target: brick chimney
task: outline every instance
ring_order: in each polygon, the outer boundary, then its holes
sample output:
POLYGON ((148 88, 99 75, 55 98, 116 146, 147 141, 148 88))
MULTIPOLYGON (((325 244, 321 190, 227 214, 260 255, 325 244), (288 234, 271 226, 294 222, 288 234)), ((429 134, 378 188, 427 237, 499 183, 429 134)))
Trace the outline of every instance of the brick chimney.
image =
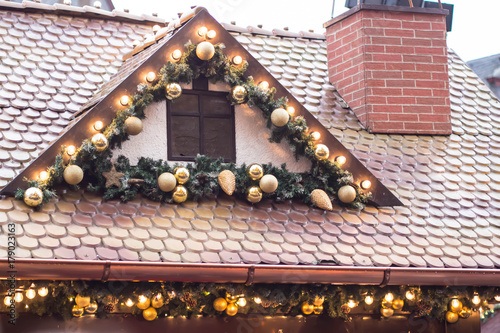
POLYGON ((328 65, 330 82, 335 85, 339 92, 355 113, 360 121, 372 133, 426 134, 441 135, 451 134, 451 125, 448 65, 446 38, 446 20, 447 10, 439 9, 401 7, 378 5, 362 4, 325 23, 327 39, 328 65))

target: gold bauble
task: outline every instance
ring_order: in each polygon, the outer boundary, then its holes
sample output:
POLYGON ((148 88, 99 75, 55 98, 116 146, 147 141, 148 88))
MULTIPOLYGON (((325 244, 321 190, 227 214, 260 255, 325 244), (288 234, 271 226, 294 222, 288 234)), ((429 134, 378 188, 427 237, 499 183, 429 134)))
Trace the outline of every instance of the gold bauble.
POLYGON ((262 197, 262 193, 261 189, 257 186, 253 186, 248 189, 247 198, 248 201, 252 203, 257 203, 261 201, 262 197))
POLYGON ((190 174, 189 170, 185 167, 178 167, 174 169, 174 175, 176 179, 179 184, 184 184, 189 180, 190 174))
POLYGON ((232 295, 228 293, 226 293, 226 298, 225 298, 228 304, 229 303, 234 303, 238 300, 238 296, 236 295, 232 295))
POLYGON ((274 110, 271 114, 271 121, 275 127, 281 127, 285 126, 288 122, 290 117, 289 113, 284 109, 283 108, 279 108, 274 110))
POLYGON ((386 318, 390 317, 394 314, 394 310, 391 308, 381 308, 380 312, 382 316, 386 317, 386 318))
POLYGON ((463 305, 462 305, 461 301, 455 298, 450 301, 449 306, 450 311, 458 313, 462 310, 463 305))
POLYGON ((393 301, 392 306, 395 310, 400 310, 402 309, 404 305, 404 301, 401 299, 397 299, 393 301))
POLYGON ((151 303, 151 300, 149 298, 142 296, 139 298, 139 302, 137 303, 137 307, 140 309, 144 310, 150 307, 151 303))
POLYGON ((63 173, 64 180, 69 184, 72 185, 76 185, 80 183, 83 179, 84 175, 83 171, 79 166, 75 165, 68 165, 70 166, 66 167, 63 173))
POLYGON ((318 315, 322 313, 323 309, 323 305, 317 305, 319 306, 314 306, 314 311, 313 309, 314 314, 317 314, 318 315))
POLYGON ((231 195, 234 193, 235 187, 235 176, 233 172, 229 170, 224 170, 219 173, 218 177, 218 181, 221 188, 226 194, 231 195))
POLYGON ((224 298, 220 297, 218 298, 216 298, 213 303, 213 306, 215 310, 221 312, 225 310, 228 304, 226 300, 224 298))
POLYGON ((130 135, 137 135, 141 132, 143 128, 143 124, 141 120, 141 119, 138 118, 133 116, 129 116, 125 121, 124 125, 126 133, 130 135))
POLYGON ((307 302, 303 302, 302 305, 302 310, 303 314, 308 315, 312 314, 314 310, 314 305, 310 304, 307 302))
POLYGON ((456 323, 458 321, 459 317, 460 316, 456 313, 451 311, 447 311, 446 316, 446 321, 451 324, 456 323))
POLYGON ((152 298, 151 304, 153 308, 159 308, 163 306, 164 304, 164 297, 160 294, 159 294, 152 298))
POLYGON ((74 305, 72 309, 72 312, 73 316, 77 317, 81 317, 82 316, 84 312, 84 308, 80 307, 76 305, 74 305))
POLYGON ((226 308, 226 314, 229 316, 233 316, 237 314, 238 310, 238 308, 236 304, 234 303, 229 303, 226 308))
POLYGON ((165 192, 169 192, 173 190, 177 184, 177 181, 175 177, 172 173, 171 173, 166 172, 161 174, 158 178, 158 185, 160 189, 161 190, 165 192))
POLYGON ((143 315, 144 319, 148 321, 152 321, 156 319, 157 315, 157 313, 156 309, 152 307, 148 307, 143 311, 143 315))
POLYGON ((233 89, 232 93, 234 100, 238 103, 242 103, 245 101, 246 95, 247 94, 246 89, 242 86, 235 86, 233 89))
POLYGON ((85 308, 85 307, 89 306, 90 302, 90 297, 85 297, 78 295, 75 298, 75 302, 77 306, 81 308, 85 308))
POLYGON ((269 174, 265 175, 260 179, 259 186, 263 192, 267 193, 271 193, 275 191, 278 187, 278 182, 277 178, 273 175, 269 174))
POLYGON ((320 189, 316 189, 311 192, 311 201, 316 204, 317 207, 325 210, 329 210, 329 211, 333 210, 333 206, 331 201, 329 197, 326 192, 320 189))
POLYGON ((182 89, 180 85, 176 83, 170 83, 166 85, 166 97, 171 100, 174 99, 178 98, 182 93, 182 89))
POLYGON ((329 150, 327 146, 322 144, 318 144, 315 149, 315 155, 318 159, 323 160, 327 159, 329 156, 329 150))
POLYGON ((205 61, 209 60, 213 57, 215 53, 215 49, 211 42, 207 42, 209 41, 205 41, 200 43, 199 43, 196 48, 196 54, 198 58, 205 61))
POLYGON ((97 302, 93 301, 95 302, 91 302, 85 309, 85 312, 92 314, 96 312, 98 308, 98 306, 97 302))
POLYGON ((181 185, 177 185, 179 186, 176 186, 172 195, 174 202, 179 203, 186 201, 188 192, 187 193, 187 189, 183 186, 181 185))
POLYGON ((247 175, 253 180, 258 180, 263 177, 264 173, 263 166, 257 163, 252 163, 254 164, 250 164, 247 168, 247 175))
POLYGON ((43 200, 43 193, 39 188, 35 187, 29 187, 25 192, 24 197, 24 201, 28 206, 35 207, 41 204, 43 200))
POLYGON ((313 301, 313 305, 315 306, 319 306, 323 304, 324 300, 324 296, 319 297, 319 296, 316 295, 313 301))
POLYGON ((94 145, 96 148, 98 152, 100 152, 104 150, 108 147, 108 141, 105 135, 101 133, 97 133, 92 137, 91 141, 94 145))
POLYGON ((338 199, 344 203, 350 203, 354 201, 356 197, 357 193, 355 188, 353 186, 349 185, 345 185, 340 188, 338 192, 338 199))
POLYGON ((470 317, 472 313, 470 308, 466 307, 462 307, 461 311, 458 313, 460 317, 466 319, 470 317))
POLYGON ((392 302, 390 301, 386 301, 388 300, 383 299, 381 304, 382 308, 392 308, 392 302))

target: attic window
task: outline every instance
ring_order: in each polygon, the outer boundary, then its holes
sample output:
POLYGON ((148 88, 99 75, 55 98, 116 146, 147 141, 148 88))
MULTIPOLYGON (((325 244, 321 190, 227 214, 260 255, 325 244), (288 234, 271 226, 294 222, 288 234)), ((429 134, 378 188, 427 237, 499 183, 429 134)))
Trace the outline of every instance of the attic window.
POLYGON ((181 96, 173 101, 167 101, 168 125, 168 159, 175 161, 194 161, 197 154, 204 155, 215 158, 222 157, 225 162, 235 162, 235 139, 234 108, 227 99, 227 92, 220 92, 208 91, 208 81, 194 81, 192 90, 184 90, 181 96))

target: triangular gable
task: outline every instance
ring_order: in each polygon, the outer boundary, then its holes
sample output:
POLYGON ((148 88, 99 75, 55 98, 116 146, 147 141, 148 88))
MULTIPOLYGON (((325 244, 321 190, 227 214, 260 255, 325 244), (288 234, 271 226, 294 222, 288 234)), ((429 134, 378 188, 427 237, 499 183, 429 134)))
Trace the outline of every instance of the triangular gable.
MULTIPOLYGON (((36 179, 41 171, 52 165, 62 146, 79 145, 95 133, 91 128, 97 119, 108 125, 114 118, 117 110, 125 108, 120 103, 120 98, 124 95, 132 96, 136 94, 138 84, 144 83, 144 75, 151 71, 158 73, 174 49, 183 49, 186 42, 191 40, 196 43, 201 42, 196 40, 198 29, 203 26, 209 27, 216 31, 217 35, 213 43, 222 42, 225 46, 224 54, 230 59, 238 55, 242 56, 249 64, 244 76, 252 76, 255 82, 267 81, 271 87, 276 89, 275 97, 286 97, 289 105, 294 107, 297 115, 303 116, 310 130, 319 132, 321 136, 320 143, 329 147, 331 160, 338 156, 344 156, 346 161, 342 168, 351 172, 354 178, 354 183, 360 183, 363 179, 371 182, 372 203, 378 206, 396 206, 402 204, 365 166, 342 145, 320 122, 296 100, 292 94, 284 87, 228 32, 205 10, 201 11, 184 25, 165 43, 152 52, 147 59, 87 112, 77 120, 45 151, 2 190, 0 194, 13 194, 18 187, 26 187, 23 178, 36 179)), ((145 57, 140 54, 135 57, 145 57)), ((121 74, 118 78, 124 78, 121 74)))

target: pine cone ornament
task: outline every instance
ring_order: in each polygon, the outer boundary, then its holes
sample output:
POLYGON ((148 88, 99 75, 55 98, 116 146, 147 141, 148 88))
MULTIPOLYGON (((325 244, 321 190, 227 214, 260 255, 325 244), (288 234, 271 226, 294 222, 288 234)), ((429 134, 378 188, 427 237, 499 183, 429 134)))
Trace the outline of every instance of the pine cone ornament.
POLYGON ((332 204, 326 192, 320 189, 316 189, 311 192, 311 201, 316 204, 316 206, 322 209, 329 210, 330 212, 333 208, 332 204))
POLYGON ((342 312, 345 314, 346 314, 350 313, 351 309, 347 304, 343 304, 341 307, 342 312))
POLYGON ((416 304, 416 309, 415 311, 416 317, 421 317, 429 315, 432 310, 432 306, 424 301, 423 300, 419 300, 416 304))
POLYGON ((201 174, 196 175, 196 177, 195 177, 198 181, 200 185, 203 185, 209 182, 209 178, 207 174, 203 173, 199 173, 201 174))
POLYGON ((185 292, 180 298, 180 300, 184 302, 188 307, 192 308, 196 307, 197 303, 196 299, 193 298, 191 293, 189 292, 185 292))
POLYGON ((231 195, 234 193, 235 187, 235 182, 236 182, 234 173, 229 170, 223 170, 218 176, 218 180, 219 184, 222 189, 226 194, 231 195))
POLYGON ((105 305, 104 305, 103 309, 105 313, 110 313, 114 311, 115 307, 116 306, 112 303, 110 303, 105 305))
POLYGON ((272 304, 272 302, 271 301, 266 299, 262 299, 262 301, 261 305, 265 308, 269 308, 272 304))

